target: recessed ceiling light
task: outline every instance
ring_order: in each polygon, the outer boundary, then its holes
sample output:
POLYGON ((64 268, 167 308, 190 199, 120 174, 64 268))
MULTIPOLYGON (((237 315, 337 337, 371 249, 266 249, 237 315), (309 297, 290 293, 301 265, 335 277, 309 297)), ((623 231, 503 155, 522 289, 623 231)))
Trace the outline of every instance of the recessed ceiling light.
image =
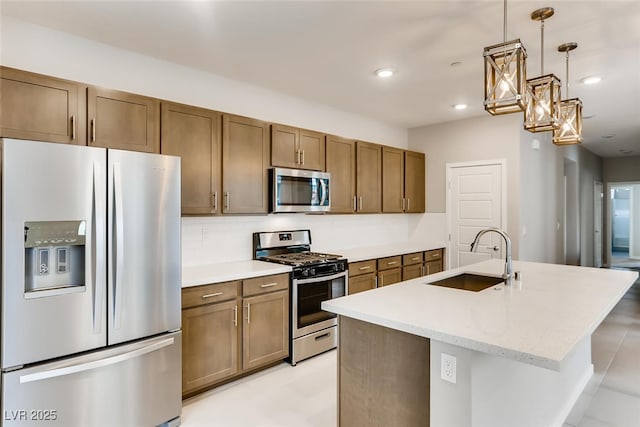
POLYGON ((467 108, 467 104, 455 104, 451 106, 456 110, 463 110, 467 108))
POLYGON ((595 84, 601 81, 601 77, 597 76, 589 76, 581 79, 580 82, 587 85, 595 84))
POLYGON ((586 115, 588 116, 583 116, 583 120, 586 120, 591 119, 597 116, 595 115, 586 115))
POLYGON ((604 139, 611 139, 615 137, 617 135, 613 134, 609 134, 605 135, 600 136, 604 139))
POLYGON ((460 61, 455 61, 451 63, 450 64, 451 67, 456 67, 462 64, 462 62, 460 61))
POLYGON ((392 69, 388 68, 383 68, 375 71, 375 73, 378 77, 383 78, 388 78, 394 75, 395 73, 396 72, 392 69))
POLYGON ((619 151, 621 154, 628 155, 633 153, 633 151, 632 150, 624 149, 620 149, 619 151))

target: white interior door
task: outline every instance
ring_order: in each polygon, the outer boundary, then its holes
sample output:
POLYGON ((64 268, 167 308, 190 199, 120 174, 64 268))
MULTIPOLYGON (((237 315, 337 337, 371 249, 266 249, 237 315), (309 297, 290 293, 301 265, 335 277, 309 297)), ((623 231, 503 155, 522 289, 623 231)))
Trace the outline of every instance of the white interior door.
POLYGON ((470 245, 478 232, 484 228, 493 227, 506 228, 506 200, 504 180, 505 170, 504 161, 494 161, 463 164, 447 164, 447 178, 448 186, 447 199, 449 226, 449 236, 448 265, 452 268, 463 266, 492 258, 502 258, 504 251, 502 239, 497 233, 486 233, 482 238, 476 252, 471 252, 470 245))
POLYGON ((602 244, 603 240, 602 236, 603 220, 603 183, 595 181, 594 186, 594 266, 598 268, 602 267, 602 261, 603 257, 602 250, 602 244))

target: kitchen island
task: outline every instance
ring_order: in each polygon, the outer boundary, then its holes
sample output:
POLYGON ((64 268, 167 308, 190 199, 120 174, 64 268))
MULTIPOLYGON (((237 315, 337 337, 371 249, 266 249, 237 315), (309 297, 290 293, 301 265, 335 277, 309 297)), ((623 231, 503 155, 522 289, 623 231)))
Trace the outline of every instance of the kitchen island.
POLYGON ((433 282, 465 272, 497 276, 503 272, 504 261, 492 260, 325 302, 322 308, 339 315, 340 338, 338 363, 339 425, 463 427, 538 426, 561 426, 592 374, 590 337, 592 333, 634 282, 639 273, 633 272, 514 261, 514 270, 520 272, 520 279, 509 286, 501 284, 476 292, 429 285, 433 282))

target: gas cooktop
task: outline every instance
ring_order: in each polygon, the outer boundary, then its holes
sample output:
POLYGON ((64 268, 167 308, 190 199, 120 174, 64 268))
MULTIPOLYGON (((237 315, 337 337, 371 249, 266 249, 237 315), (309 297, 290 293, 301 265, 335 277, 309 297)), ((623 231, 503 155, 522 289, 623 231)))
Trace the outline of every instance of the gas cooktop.
POLYGON ((298 252, 284 253, 276 255, 269 255, 262 258, 261 260, 295 266, 300 266, 310 264, 318 264, 338 260, 342 258, 340 255, 328 254, 306 251, 298 252))

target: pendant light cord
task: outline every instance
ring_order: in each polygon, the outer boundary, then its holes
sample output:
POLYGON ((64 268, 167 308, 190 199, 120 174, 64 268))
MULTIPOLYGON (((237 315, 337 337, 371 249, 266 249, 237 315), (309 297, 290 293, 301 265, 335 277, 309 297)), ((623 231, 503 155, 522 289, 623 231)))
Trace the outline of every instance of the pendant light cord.
POLYGON ((504 4, 503 17, 504 18, 503 23, 503 42, 505 42, 506 44, 507 38, 507 0, 504 0, 504 4))
POLYGON ((541 22, 541 76, 544 75, 544 19, 542 19, 541 22))
POLYGON ((569 99, 569 50, 567 50, 566 53, 566 99, 569 99))

